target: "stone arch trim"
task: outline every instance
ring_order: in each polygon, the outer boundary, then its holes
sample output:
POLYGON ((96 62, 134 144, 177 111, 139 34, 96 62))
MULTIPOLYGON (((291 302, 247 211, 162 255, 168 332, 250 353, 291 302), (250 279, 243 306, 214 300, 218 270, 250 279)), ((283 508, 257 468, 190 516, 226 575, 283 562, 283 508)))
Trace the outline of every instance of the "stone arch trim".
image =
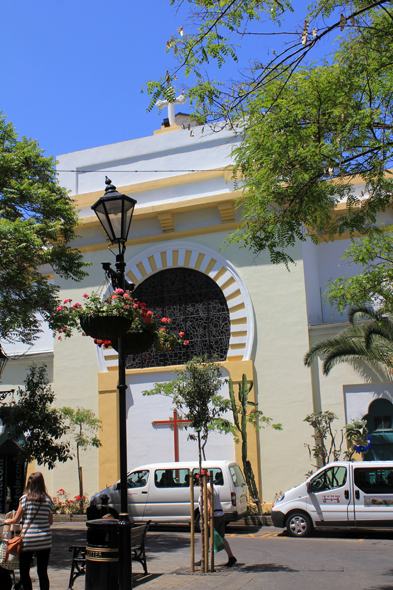
MULTIPOLYGON (((206 274, 215 281, 222 291, 226 299, 230 315, 231 331, 227 361, 245 361, 251 359, 254 340, 254 319, 252 303, 246 286, 236 267, 220 254, 213 250, 195 243, 183 242, 169 242, 159 244, 136 255, 126 263, 126 274, 129 280, 137 286, 149 277, 158 272, 166 269, 183 267, 193 269, 206 274)), ((117 365, 117 356, 109 349, 99 354, 99 363, 102 371, 109 370, 117 365)))

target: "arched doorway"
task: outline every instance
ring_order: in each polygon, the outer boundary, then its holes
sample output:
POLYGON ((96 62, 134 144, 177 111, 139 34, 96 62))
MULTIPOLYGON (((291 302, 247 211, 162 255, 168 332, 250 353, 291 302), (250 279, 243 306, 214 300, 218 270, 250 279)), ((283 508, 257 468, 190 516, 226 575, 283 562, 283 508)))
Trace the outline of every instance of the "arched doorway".
POLYGON ((393 460, 393 405, 388 399, 380 398, 375 400, 370 404, 368 413, 363 417, 366 421, 366 426, 371 439, 371 446, 368 452, 364 454, 364 459, 370 461, 393 460))

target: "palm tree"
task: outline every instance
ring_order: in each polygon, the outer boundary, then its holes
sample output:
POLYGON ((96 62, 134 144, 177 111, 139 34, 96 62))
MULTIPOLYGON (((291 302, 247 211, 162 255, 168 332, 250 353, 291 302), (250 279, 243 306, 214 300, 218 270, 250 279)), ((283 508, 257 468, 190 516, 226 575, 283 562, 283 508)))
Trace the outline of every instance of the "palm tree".
POLYGON ((350 363, 357 371, 364 372, 361 361, 374 370, 382 371, 384 377, 390 381, 393 380, 393 321, 389 315, 383 315, 371 308, 366 306, 351 307, 348 313, 349 326, 334 337, 323 340, 312 346, 304 358, 305 365, 309 367, 317 357, 324 355, 323 366, 323 373, 327 376, 335 365, 345 362, 350 363), (366 323, 360 323, 356 320, 366 320, 366 323))

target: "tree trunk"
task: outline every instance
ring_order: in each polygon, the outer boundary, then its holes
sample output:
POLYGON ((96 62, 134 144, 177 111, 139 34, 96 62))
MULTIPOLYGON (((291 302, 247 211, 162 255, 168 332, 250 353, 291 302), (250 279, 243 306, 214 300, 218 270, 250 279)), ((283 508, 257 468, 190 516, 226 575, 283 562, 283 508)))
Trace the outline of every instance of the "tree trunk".
POLYGON ((83 479, 82 468, 80 464, 79 446, 77 443, 77 450, 76 454, 77 458, 78 478, 79 484, 79 491, 80 501, 79 499, 80 507, 80 513, 83 514, 84 503, 83 500, 83 479))
POLYGON ((203 494, 202 468, 202 455, 201 440, 200 431, 197 432, 198 444, 199 468, 200 499, 200 519, 201 541, 201 571, 206 573, 205 552, 205 537, 204 533, 205 529, 205 510, 203 494))

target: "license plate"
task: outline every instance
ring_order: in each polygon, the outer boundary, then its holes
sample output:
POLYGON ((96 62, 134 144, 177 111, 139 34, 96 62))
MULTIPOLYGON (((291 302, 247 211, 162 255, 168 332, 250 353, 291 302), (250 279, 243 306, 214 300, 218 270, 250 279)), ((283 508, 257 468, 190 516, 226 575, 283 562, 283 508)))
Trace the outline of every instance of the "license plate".
POLYGON ((246 497, 241 497, 240 499, 240 503, 243 504, 246 502, 246 497))

